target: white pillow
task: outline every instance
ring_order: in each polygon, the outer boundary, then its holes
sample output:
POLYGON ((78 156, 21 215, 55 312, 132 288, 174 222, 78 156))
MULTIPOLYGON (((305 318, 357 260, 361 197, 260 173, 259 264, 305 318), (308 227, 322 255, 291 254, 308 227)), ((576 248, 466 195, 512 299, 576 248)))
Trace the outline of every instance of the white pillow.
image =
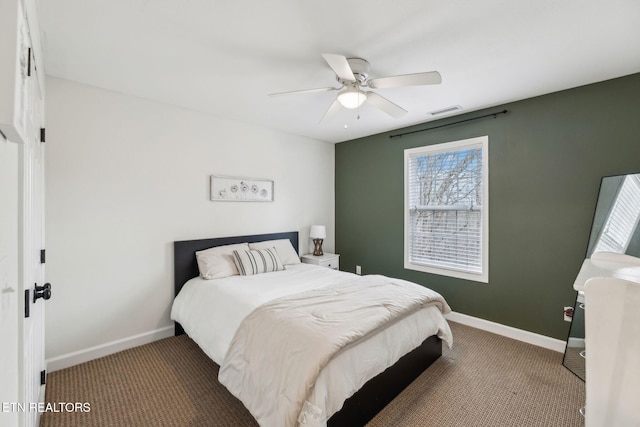
POLYGON ((251 275, 282 270, 284 270, 284 267, 280 259, 276 250, 273 248, 268 248, 252 250, 234 250, 233 252, 236 265, 240 275, 251 275))
POLYGON ((249 250, 248 243, 236 244, 213 247, 205 250, 196 252, 196 257, 200 275, 203 279, 211 279, 222 278, 234 275, 240 275, 234 260, 233 250, 249 250))
POLYGON ((284 266, 285 265, 297 264, 301 263, 298 254, 292 245, 290 239, 282 239, 278 240, 273 240, 251 243, 249 243, 249 248, 252 249, 275 248, 284 266))

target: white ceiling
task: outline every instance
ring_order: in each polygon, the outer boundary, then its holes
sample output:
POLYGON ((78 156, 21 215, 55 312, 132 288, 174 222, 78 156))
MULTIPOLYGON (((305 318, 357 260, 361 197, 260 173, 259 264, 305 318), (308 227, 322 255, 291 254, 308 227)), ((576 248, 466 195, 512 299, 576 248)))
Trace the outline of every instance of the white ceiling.
POLYGON ((640 72, 640 0, 380 0, 358 1, 342 0, 41 0, 37 1, 48 75, 329 142, 339 142, 432 120, 429 112, 460 104, 462 113, 521 99, 640 72), (268 98, 269 93, 337 85, 335 75, 322 58, 322 52, 364 58, 371 63, 370 78, 435 70, 442 74, 442 85, 378 90, 381 94, 410 112, 397 120, 365 104, 357 121, 355 110, 344 110, 329 123, 318 124, 337 92, 312 93, 268 98))

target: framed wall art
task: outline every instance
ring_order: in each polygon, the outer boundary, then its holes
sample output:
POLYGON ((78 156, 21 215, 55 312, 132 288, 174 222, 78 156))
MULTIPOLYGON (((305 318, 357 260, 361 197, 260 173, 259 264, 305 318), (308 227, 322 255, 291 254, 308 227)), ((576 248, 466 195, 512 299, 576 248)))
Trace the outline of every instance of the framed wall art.
POLYGON ((220 176, 211 175, 210 180, 210 184, 211 190, 210 197, 212 201, 242 201, 265 202, 270 202, 274 200, 274 181, 268 180, 249 178, 243 178, 220 176))

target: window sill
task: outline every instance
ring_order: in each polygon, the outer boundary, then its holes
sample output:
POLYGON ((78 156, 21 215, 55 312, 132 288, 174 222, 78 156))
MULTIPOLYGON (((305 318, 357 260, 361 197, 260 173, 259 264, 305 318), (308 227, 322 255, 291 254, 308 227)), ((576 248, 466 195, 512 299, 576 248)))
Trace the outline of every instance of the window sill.
POLYGON ((488 272, 486 271, 482 273, 473 273, 439 267, 434 267, 416 264, 405 261, 404 268, 408 270, 418 271, 428 273, 444 276, 458 278, 466 280, 484 283, 488 283, 488 272))

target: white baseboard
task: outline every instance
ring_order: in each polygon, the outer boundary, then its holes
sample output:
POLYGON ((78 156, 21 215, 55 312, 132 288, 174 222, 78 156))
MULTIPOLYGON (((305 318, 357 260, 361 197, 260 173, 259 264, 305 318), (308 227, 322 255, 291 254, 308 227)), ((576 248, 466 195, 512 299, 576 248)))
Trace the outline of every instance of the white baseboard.
POLYGON ((566 341, 561 340, 519 329, 501 324, 459 313, 452 312, 445 315, 445 318, 452 321, 507 337, 559 352, 564 353, 566 345, 566 341))
POLYGON ((159 329, 92 347, 52 358, 47 360, 47 368, 48 372, 52 372, 102 357, 152 342, 161 339, 169 337, 174 335, 174 326, 168 326, 159 329))
MULTIPOLYGON (((132 348, 174 335, 174 326, 168 326, 159 329, 81 350, 73 352, 53 358, 47 360, 47 372, 52 372, 132 348)), ((449 320, 469 326, 552 350, 563 353, 567 342, 561 340, 530 332, 456 312, 452 312, 444 316, 449 320)))

